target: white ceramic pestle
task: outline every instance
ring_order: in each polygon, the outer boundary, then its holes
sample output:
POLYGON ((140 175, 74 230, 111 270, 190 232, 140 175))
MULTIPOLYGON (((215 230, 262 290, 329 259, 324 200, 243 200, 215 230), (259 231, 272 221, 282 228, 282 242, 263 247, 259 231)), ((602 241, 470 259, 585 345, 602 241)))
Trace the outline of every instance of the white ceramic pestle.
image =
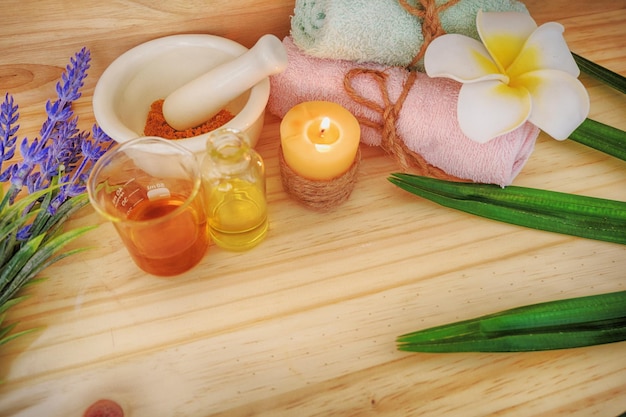
POLYGON ((287 64, 287 55, 283 44, 276 36, 267 34, 261 37, 253 47, 238 57, 212 69, 172 92, 165 98, 163 106, 163 115, 168 124, 178 130, 183 130, 197 126, 208 120, 225 107, 228 102, 237 97, 266 77, 283 71, 287 64))

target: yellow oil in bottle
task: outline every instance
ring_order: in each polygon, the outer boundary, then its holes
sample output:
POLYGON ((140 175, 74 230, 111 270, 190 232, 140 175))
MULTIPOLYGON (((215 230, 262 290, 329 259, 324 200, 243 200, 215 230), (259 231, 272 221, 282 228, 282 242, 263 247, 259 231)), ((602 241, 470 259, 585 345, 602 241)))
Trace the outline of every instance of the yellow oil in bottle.
POLYGON ((267 203, 265 193, 264 163, 260 155, 248 145, 249 141, 243 132, 231 129, 220 129, 210 135, 207 145, 207 152, 203 164, 203 181, 207 195, 209 228, 212 239, 220 247, 231 250, 246 250, 255 246, 263 240, 268 229, 267 203))
POLYGON ((232 250, 246 250, 258 244, 265 236, 269 227, 267 212, 267 204, 264 194, 257 185, 238 179, 222 180, 218 186, 212 188, 209 197, 210 214, 209 219, 210 233, 215 243, 221 247, 232 250))

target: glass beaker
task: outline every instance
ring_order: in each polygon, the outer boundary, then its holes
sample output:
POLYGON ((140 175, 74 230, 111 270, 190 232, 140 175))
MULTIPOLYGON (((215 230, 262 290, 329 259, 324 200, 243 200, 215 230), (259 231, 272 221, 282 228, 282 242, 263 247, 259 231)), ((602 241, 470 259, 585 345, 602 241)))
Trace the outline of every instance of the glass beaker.
POLYGON ((231 250, 247 250, 258 244, 266 235, 269 226, 267 209, 264 160, 250 145, 245 133, 238 130, 224 128, 213 132, 208 138, 207 149, 202 166, 202 172, 205 190, 207 196, 209 229, 211 237, 218 246, 231 250))
POLYGON ((209 239, 200 169, 193 153, 168 140, 156 137, 144 137, 129 141, 107 152, 93 167, 87 186, 90 201, 97 212, 112 222, 135 263, 144 271, 157 276, 171 276, 185 272, 197 264, 203 257, 209 245, 209 239))

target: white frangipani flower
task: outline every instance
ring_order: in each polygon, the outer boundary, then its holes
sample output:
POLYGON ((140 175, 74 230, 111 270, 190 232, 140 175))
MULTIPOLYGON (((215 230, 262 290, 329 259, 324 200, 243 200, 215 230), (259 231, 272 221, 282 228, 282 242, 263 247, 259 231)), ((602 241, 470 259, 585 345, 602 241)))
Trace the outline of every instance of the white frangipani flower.
POLYGON ((584 121, 589 112, 589 99, 587 91, 577 78, 580 72, 563 37, 564 26, 553 22, 538 26, 529 14, 512 12, 496 13, 479 12, 477 16, 477 29, 483 43, 460 34, 446 34, 432 41, 425 54, 424 63, 427 74, 431 77, 447 77, 463 83, 458 98, 458 117, 460 128, 470 139, 483 143, 517 128, 528 120, 557 140, 564 140, 584 121))

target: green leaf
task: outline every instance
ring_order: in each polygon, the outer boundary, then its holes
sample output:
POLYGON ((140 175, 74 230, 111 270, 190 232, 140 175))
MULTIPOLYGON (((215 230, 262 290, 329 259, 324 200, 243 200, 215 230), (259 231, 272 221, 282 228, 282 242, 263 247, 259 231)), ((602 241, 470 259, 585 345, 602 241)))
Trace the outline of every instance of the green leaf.
MULTIPOLYGON (((21 337, 25 335, 39 330, 39 328, 31 328, 26 330, 11 334, 5 337, 0 337, 0 345, 2 345, 19 337, 21 337)), ((7 334, 19 323, 17 322, 13 323, 10 327, 9 325, 8 328, 7 334)))
POLYGON ((0 240, 6 239, 9 235, 13 234, 20 228, 26 224, 34 215, 38 214, 39 210, 32 210, 28 215, 14 216, 8 216, 0 222, 0 240))
POLYGON ((575 327, 584 327, 592 323, 597 325, 610 324, 615 320, 623 320, 626 316, 626 291, 593 296, 581 297, 554 302, 550 302, 521 307, 509 310, 505 313, 496 314, 481 320, 480 325, 481 331, 489 333, 531 331, 547 328, 560 328, 560 326, 575 327))
MULTIPOLYGON (((626 160, 626 132, 621 130, 587 118, 570 136, 570 139, 623 160, 626 160)), ((600 81, 622 93, 626 94, 626 78, 577 54, 573 53, 572 54, 581 71, 586 73, 594 77, 600 81)))
POLYGON ((83 193, 66 201, 59 207, 54 215, 49 217, 45 223, 44 228, 47 232, 48 236, 46 240, 54 236, 67 220, 79 210, 86 206, 89 202, 87 193, 83 193))
POLYGON ((602 82, 623 93, 626 94, 626 78, 621 75, 595 63, 577 54, 572 53, 574 59, 582 72, 584 72, 594 77, 602 82))
POLYGON ((591 330, 560 331, 552 333, 543 333, 519 335, 509 335, 486 339, 478 338, 437 343, 437 342, 421 344, 417 343, 402 343, 397 346, 400 351, 440 353, 475 352, 523 352, 575 348, 626 341, 626 323, 622 325, 606 329, 602 328, 591 330))
MULTIPOLYGON (((98 226, 87 226, 75 229, 64 233, 44 243, 23 262, 21 267, 15 274, 11 276, 10 282, 0 295, 0 305, 8 300, 32 278, 43 269, 53 263, 73 253, 83 249, 78 249, 67 254, 63 254, 53 257, 54 253, 64 246, 85 233, 93 229, 98 226)), ((39 238, 43 239, 43 234, 39 238)), ((7 284, 3 282, 3 287, 7 284)), ((30 244, 32 240, 28 242, 30 244)))
POLYGON ((33 328, 22 331, 12 334, 10 334, 13 330, 20 322, 16 322, 4 327, 1 326, 6 316, 6 311, 10 308, 28 298, 28 296, 21 296, 9 300, 2 305, 0 305, 0 345, 4 344, 10 341, 27 334, 38 330, 38 328, 33 328))
POLYGON ((18 242, 17 242, 15 232, 5 237, 0 241, 0 269, 3 269, 4 266, 10 259, 16 251, 18 246, 18 242))
MULTIPOLYGON (((19 303, 30 297, 28 295, 24 295, 24 296, 14 298, 7 301, 1 305, 0 306, 0 314, 4 313, 10 308, 19 303)), ((2 320, 0 320, 1 324, 2 320)))
MULTIPOLYGON (((35 282, 34 277, 45 268, 58 261, 74 254, 87 250, 89 248, 79 248, 61 253, 57 253, 61 248, 83 234, 98 226, 87 226, 69 231, 48 240, 50 233, 43 233, 27 242, 22 247, 11 259, 0 275, 0 313, 4 312, 28 296, 14 297, 18 291, 28 285, 35 282)), ((38 329, 30 329, 5 336, 12 331, 17 323, 0 329, 0 346, 16 338, 37 330, 38 329)), ((67 205, 65 209, 51 226, 55 228, 60 227, 73 212, 84 205, 81 198, 76 203, 67 205)))
POLYGON ((0 196, 2 196, 2 198, 0 201, 0 216, 4 211, 5 207, 8 205, 9 201, 9 192, 12 188, 11 186, 5 193, 4 191, 4 187, 0 187, 0 196))
POLYGON ((585 119, 581 125, 570 135, 569 139, 610 155, 620 159, 626 161, 626 132, 591 119, 585 119))
POLYGON ((497 185, 455 182, 408 174, 394 173, 388 180, 404 190, 450 208, 491 219, 525 227, 615 243, 626 244, 626 202, 617 201, 537 189, 512 186, 501 188, 497 185))
MULTIPOLYGON (((10 325, 3 327, 0 328, 0 341, 17 326, 17 322, 10 325)), ((0 315, 0 323, 4 322, 5 316, 6 315, 2 315, 1 317, 0 315)))
MULTIPOLYGON (((33 204, 42 197, 53 192, 58 186, 56 187, 47 188, 27 195, 19 199, 12 204, 4 205, 0 211, 0 213, 2 216, 2 221, 6 220, 8 216, 12 216, 9 218, 16 218, 16 216, 22 216, 24 211, 28 206, 33 204)), ((3 200, 4 203, 8 200, 9 191, 3 200)))
POLYGON ((45 234, 41 234, 41 235, 34 237, 23 245, 4 267, 0 274, 0 290, 5 296, 5 288, 10 287, 15 281, 15 277, 19 275, 30 260, 33 255, 36 254, 39 247, 45 236, 45 234))
MULTIPOLYGON (((41 233, 47 233, 47 230, 44 226, 46 219, 50 217, 50 213, 48 211, 49 205, 53 197, 54 192, 47 192, 43 197, 40 202, 40 210, 38 214, 34 219, 32 224, 31 231, 32 235, 38 235, 41 233)), ((52 185, 58 187, 56 176, 52 185)))
POLYGON ((626 340, 626 291, 560 300, 525 306, 467 320, 435 327, 403 335, 397 338, 398 349, 403 351, 448 353, 453 352, 511 352, 559 349, 570 348, 617 342, 626 340))
MULTIPOLYGON (((4 206, 0 213, 0 241, 4 240, 10 235, 26 224, 30 221, 42 215, 47 215, 46 211, 41 209, 37 202, 41 197, 50 196, 57 187, 51 187, 25 196, 12 204, 4 206), (30 206, 32 206, 26 214, 25 210, 30 206)), ((39 235, 42 231, 33 232, 34 236, 39 235)), ((6 256, 10 256, 10 253, 3 252, 6 256)), ((8 191, 5 197, 8 197, 8 191)))

